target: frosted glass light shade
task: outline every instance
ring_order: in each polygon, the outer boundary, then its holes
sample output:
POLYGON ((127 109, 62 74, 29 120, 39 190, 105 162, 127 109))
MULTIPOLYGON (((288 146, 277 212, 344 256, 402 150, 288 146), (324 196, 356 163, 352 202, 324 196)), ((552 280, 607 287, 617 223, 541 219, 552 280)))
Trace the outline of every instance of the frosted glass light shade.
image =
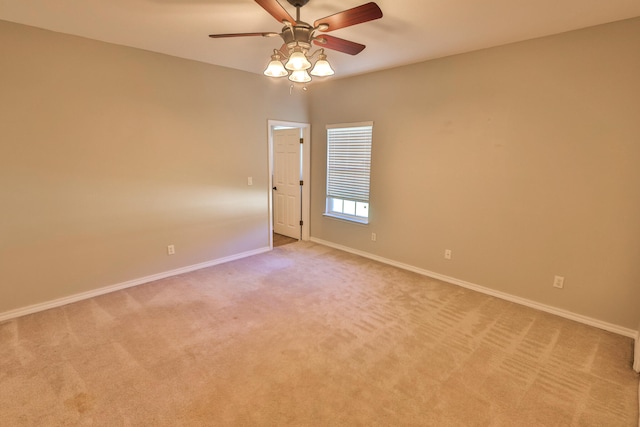
POLYGON ((322 58, 322 57, 316 61, 315 65, 311 71, 310 74, 314 76, 323 77, 330 76, 336 73, 334 71, 327 60, 322 58))
POLYGON ((294 71, 306 70, 310 68, 312 64, 310 63, 302 51, 296 49, 290 56, 288 61, 285 65, 286 69, 294 71))
POLYGON ((265 70, 264 74, 271 77, 281 77, 289 75, 287 71, 281 62, 272 56, 272 59, 265 70))
POLYGON ((308 82, 312 80, 310 75, 308 74, 306 70, 296 70, 298 71, 293 71, 289 77, 289 80, 294 81, 292 82, 304 83, 308 82))

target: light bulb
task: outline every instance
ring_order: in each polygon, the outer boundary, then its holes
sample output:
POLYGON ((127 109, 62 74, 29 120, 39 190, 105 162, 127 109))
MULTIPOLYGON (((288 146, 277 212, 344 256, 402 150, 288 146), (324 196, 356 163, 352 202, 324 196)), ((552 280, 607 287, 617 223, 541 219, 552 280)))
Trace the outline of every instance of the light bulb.
POLYGON ((271 60, 268 65, 264 72, 265 75, 272 77, 282 77, 288 75, 288 73, 280 60, 280 56, 277 54, 271 55, 271 60))
POLYGON ((289 80, 294 81, 292 82, 304 83, 308 82, 312 80, 310 75, 308 74, 306 70, 296 70, 298 71, 293 71, 289 77, 289 80))
POLYGON ((296 47, 293 52, 290 56, 288 61, 285 65, 286 69, 294 71, 306 70, 311 68, 312 64, 308 60, 300 48, 296 47))
POLYGON ((332 74, 336 74, 326 59, 326 55, 321 54, 316 62, 314 67, 311 71, 310 74, 314 76, 324 77, 334 75, 332 74))

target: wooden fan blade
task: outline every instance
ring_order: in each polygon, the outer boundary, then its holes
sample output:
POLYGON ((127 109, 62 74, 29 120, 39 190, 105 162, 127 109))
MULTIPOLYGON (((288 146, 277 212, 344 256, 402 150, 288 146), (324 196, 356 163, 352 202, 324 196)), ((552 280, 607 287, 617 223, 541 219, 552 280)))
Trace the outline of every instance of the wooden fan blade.
POLYGON ((278 22, 283 23, 283 21, 288 21, 291 25, 296 26, 296 20, 279 4, 277 0, 255 0, 259 5, 275 18, 278 22))
POLYGON ((267 37, 272 37, 279 36, 279 33, 269 32, 257 32, 253 33, 242 33, 220 34, 213 34, 208 36, 211 38, 221 38, 242 37, 258 36, 267 37))
POLYGON ((362 23, 377 19, 382 18, 383 14, 377 3, 370 2, 354 8, 340 12, 335 14, 318 20, 314 22, 314 28, 324 24, 328 26, 328 29, 320 31, 332 31, 343 28, 362 23))
POLYGON ((328 35, 321 35, 314 39, 314 43, 319 46, 330 49, 338 51, 352 55, 356 55, 362 51, 366 46, 361 44, 328 35))

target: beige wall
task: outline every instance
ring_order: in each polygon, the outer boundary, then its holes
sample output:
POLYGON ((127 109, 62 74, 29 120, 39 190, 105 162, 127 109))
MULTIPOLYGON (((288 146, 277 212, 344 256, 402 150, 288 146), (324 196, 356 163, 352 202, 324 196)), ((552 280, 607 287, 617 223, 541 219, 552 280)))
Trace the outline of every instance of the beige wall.
POLYGON ((268 210, 267 119, 313 122, 311 236, 626 327, 636 328, 640 295, 640 119, 640 56, 640 19, 636 19, 347 79, 331 80, 290 96, 285 82, 277 84, 260 76, 31 28, 0 21, 0 201, 0 313, 153 274, 268 246, 268 210), (325 124, 375 120, 372 187, 371 225, 361 226, 324 218, 325 124), (554 274, 566 276, 565 290, 550 287, 554 274), (176 244, 177 254, 170 257, 165 253, 167 244, 176 244), (443 249, 453 249, 452 261, 443 260, 443 249), (254 187, 246 186, 246 176, 253 176, 254 187), (370 232, 377 232, 378 242, 370 242, 370 232))
POLYGON ((640 76, 640 18, 592 28, 316 85, 312 93, 312 177, 311 236, 628 328, 636 329, 640 296, 640 76), (362 226, 323 217, 326 164, 325 124, 374 120, 370 225, 362 226), (563 291, 552 287, 554 275, 566 276, 563 291), (453 260, 444 261, 443 250, 452 249, 453 260), (370 240, 371 232, 377 232, 377 243, 370 240))
POLYGON ((50 32, 0 21, 0 201, 0 313, 34 304, 268 246, 268 180, 267 119, 308 121, 307 100, 300 92, 290 96, 286 83, 276 84, 259 76, 143 51, 50 32), (166 245, 175 244, 177 255, 166 256, 166 245), (247 177, 252 175, 254 186, 247 186, 247 177))

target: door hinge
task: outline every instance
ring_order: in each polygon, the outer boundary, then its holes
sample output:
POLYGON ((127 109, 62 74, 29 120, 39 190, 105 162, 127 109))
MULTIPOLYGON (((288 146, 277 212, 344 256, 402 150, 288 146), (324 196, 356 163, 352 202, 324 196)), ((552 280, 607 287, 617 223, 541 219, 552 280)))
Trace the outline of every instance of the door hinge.
POLYGON ((302 180, 300 180, 300 186, 303 186, 304 185, 304 181, 302 180))
POLYGON ((302 138, 300 138, 299 142, 300 140, 300 144, 303 144, 304 143, 304 139, 302 138))
POLYGON ((304 221, 300 220, 300 226, 303 226, 303 222, 304 221))

